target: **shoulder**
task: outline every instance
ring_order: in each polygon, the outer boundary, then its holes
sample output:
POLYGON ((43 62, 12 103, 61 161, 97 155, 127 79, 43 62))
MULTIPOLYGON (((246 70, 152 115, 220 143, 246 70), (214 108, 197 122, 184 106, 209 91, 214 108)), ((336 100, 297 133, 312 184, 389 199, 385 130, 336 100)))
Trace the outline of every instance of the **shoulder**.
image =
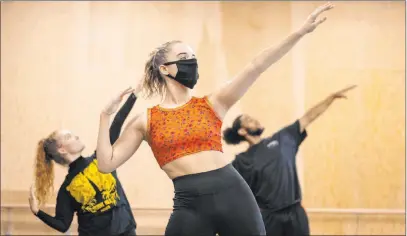
POLYGON ((64 195, 68 193, 67 190, 68 192, 67 188, 71 182, 73 178, 68 175, 67 175, 64 181, 61 185, 58 190, 58 196, 64 195))
POLYGON ((259 143, 265 144, 269 143, 271 141, 278 139, 278 137, 281 132, 281 130, 279 131, 274 133, 269 136, 266 137, 262 139, 263 140, 259 143))
POLYGON ((198 99, 205 102, 213 111, 220 121, 224 121, 223 120, 226 115, 227 111, 218 101, 217 96, 213 93, 200 97, 198 99))
POLYGON ((280 130, 282 131, 298 131, 299 133, 300 129, 300 122, 298 119, 286 125, 280 130))
POLYGON ((147 136, 150 119, 149 120, 151 113, 151 108, 148 108, 148 109, 142 112, 138 113, 133 117, 129 120, 129 122, 126 127, 127 131, 134 132, 139 132, 143 134, 144 138, 148 137, 147 136))
POLYGON ((136 129, 142 129, 143 125, 147 123, 147 111, 145 111, 137 114, 130 119, 128 124, 127 127, 127 128, 136 129))

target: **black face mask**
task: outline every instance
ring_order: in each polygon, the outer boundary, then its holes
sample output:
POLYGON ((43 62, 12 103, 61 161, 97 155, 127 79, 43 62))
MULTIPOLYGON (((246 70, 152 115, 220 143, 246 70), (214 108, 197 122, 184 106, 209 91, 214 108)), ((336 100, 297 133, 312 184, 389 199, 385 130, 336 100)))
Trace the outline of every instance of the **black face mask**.
POLYGON ((258 128, 260 129, 252 130, 248 129, 247 132, 250 136, 259 136, 263 133, 264 129, 265 128, 258 128))
POLYGON ((181 84, 191 89, 196 85, 198 78, 199 80, 198 67, 197 60, 195 59, 190 59, 186 60, 181 60, 170 62, 165 63, 162 65, 168 65, 175 64, 177 65, 178 71, 175 77, 171 76, 173 75, 168 74, 168 76, 181 84))

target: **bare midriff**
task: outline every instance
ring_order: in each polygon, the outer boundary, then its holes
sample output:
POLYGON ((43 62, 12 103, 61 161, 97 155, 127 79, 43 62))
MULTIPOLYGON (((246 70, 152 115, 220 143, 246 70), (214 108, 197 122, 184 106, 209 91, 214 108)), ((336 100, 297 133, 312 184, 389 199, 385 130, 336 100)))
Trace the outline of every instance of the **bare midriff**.
POLYGON ((218 169, 224 167, 229 163, 222 152, 216 151, 202 151, 200 152, 184 156, 169 163, 168 163, 161 167, 171 180, 172 179, 186 175, 200 173, 218 169))

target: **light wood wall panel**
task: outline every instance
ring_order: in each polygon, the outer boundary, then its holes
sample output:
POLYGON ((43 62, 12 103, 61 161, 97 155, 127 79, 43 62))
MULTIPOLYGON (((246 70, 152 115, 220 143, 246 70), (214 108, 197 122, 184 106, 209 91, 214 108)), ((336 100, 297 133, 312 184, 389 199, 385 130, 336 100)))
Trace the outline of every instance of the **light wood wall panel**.
MULTIPOLYGON (((306 64, 306 86, 305 101, 306 107, 310 107, 331 93, 352 84, 359 85, 356 89, 349 92, 348 100, 339 100, 319 119, 309 129, 309 137, 303 148, 305 179, 305 205, 309 207, 390 208, 405 208, 405 55, 405 43, 404 2, 338 2, 336 10, 331 12, 327 21, 316 33, 304 41, 304 60, 306 64)), ((303 4, 304 17, 318 3, 303 4)))
MULTIPOLYGON (((135 83, 137 76, 141 73, 148 54, 154 47, 168 40, 179 39, 190 44, 198 56, 201 77, 194 95, 203 96, 232 77, 262 49, 277 43, 299 26, 305 18, 321 2, 1 2, 1 108, 1 174, 2 204, 4 191, 26 192, 31 184, 36 142, 54 129, 69 128, 79 135, 87 146, 84 154, 91 154, 96 146, 99 112, 108 99, 118 91, 135 83)), ((304 192, 305 207, 353 208, 405 208, 405 110, 405 54, 404 2, 336 2, 336 8, 327 14, 328 20, 312 34, 307 36, 287 55, 261 76, 245 96, 225 117, 224 127, 228 127, 238 114, 246 113, 258 118, 266 128, 265 134, 270 134, 299 117, 306 110, 334 91, 350 84, 357 84, 358 88, 349 93, 349 99, 337 102, 309 128, 309 136, 302 146, 299 155, 299 169, 304 192)), ((144 143, 135 156, 119 169, 120 177, 132 206, 147 208, 171 208, 173 191, 172 183, 159 168, 148 146, 144 143)), ((354 232, 354 216, 340 220, 319 215, 310 217, 313 232, 326 234, 330 232, 345 233, 354 232)), ((383 233, 400 232, 401 220, 388 216, 359 218, 358 233, 383 233), (385 225, 382 232, 378 229, 381 224, 385 225)), ((138 100, 131 116, 158 102, 157 98, 150 100, 138 100)), ((245 149, 245 145, 235 146, 224 146, 226 158, 232 159, 235 153, 245 149)), ((57 168, 55 186, 59 186, 67 172, 64 168, 57 168)), ((163 224, 165 216, 156 217, 163 224)), ((140 222, 145 219, 139 214, 140 222)))

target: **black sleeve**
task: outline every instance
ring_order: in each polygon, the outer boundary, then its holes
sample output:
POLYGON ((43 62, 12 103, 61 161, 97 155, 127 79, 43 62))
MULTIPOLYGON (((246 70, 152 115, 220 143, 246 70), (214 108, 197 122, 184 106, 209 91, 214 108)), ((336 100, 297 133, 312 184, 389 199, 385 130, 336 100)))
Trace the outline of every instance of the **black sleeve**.
POLYGON ((307 132, 305 129, 301 134, 300 131, 300 127, 299 120, 297 120, 293 123, 283 128, 280 132, 284 132, 290 135, 294 140, 298 146, 302 143, 307 136, 307 132))
MULTIPOLYGON (((137 99, 133 92, 128 98, 124 104, 115 116, 109 130, 110 138, 110 142, 112 146, 115 142, 116 142, 119 137, 123 124, 129 114, 137 99)), ((96 158, 96 149, 94 153, 91 157, 96 158)))
POLYGON ((110 143, 113 145, 117 140, 119 136, 124 122, 132 109, 137 98, 134 93, 131 93, 131 94, 115 116, 112 123, 109 131, 110 135, 110 143))
POLYGON ((44 212, 40 210, 37 214, 37 217, 43 221, 44 223, 53 228, 61 232, 65 232, 69 229, 72 222, 75 210, 74 209, 72 205, 72 200, 66 191, 66 190, 61 188, 59 191, 57 199, 55 217, 53 217, 44 212))

